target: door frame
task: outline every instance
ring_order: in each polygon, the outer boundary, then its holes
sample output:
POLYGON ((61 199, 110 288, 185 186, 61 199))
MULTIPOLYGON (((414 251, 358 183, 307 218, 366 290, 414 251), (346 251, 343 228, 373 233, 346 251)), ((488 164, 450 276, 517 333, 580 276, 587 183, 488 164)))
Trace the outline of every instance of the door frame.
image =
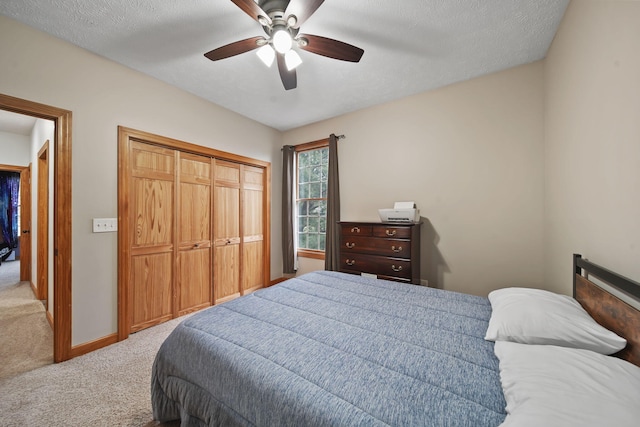
POLYGON ((54 362, 61 362, 72 358, 71 336, 72 332, 72 282, 72 242, 71 163, 72 112, 62 109, 6 95, 0 93, 0 109, 53 121, 55 126, 53 148, 54 159, 53 198, 53 239, 54 273, 53 281, 54 295, 53 320, 54 362))
POLYGON ((36 265, 37 281, 38 299, 43 300, 48 300, 49 278, 49 169, 50 165, 49 160, 49 140, 46 140, 40 149, 37 155, 37 160, 38 164, 37 171, 37 229, 36 265))
POLYGON ((32 279, 32 241, 31 224, 32 218, 31 177, 32 165, 31 162, 28 166, 24 167, 20 174, 21 214, 20 247, 20 281, 28 281, 33 288, 32 279))
POLYGON ((136 231, 130 222, 130 212, 129 208, 130 188, 129 172, 131 165, 129 154, 130 141, 137 141, 190 153, 264 168, 264 177, 265 187, 263 193, 263 205, 265 209, 263 221, 264 245, 265 249, 263 263, 265 287, 270 285, 271 211, 271 163, 206 147, 125 127, 119 125, 118 130, 118 298, 118 342, 127 339, 131 332, 131 303, 129 295, 129 280, 131 269, 131 252, 129 242, 129 236, 136 231))

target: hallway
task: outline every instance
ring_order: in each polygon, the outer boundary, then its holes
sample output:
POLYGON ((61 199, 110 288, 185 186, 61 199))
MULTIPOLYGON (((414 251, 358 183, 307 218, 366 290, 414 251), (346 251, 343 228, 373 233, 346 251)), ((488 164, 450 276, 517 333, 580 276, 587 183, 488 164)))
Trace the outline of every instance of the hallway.
POLYGON ((52 329, 46 318, 46 314, 43 304, 35 298, 29 283, 25 281, 19 282, 20 266, 20 261, 5 261, 0 266, 0 380, 49 364, 53 363, 53 334, 52 329))

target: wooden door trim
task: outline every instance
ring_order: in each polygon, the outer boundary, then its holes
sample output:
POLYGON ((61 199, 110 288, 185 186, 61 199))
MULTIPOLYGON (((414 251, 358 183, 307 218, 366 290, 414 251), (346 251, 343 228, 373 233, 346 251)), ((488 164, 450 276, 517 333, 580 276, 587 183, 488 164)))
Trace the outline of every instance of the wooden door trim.
POLYGON ((53 197, 54 209, 53 229, 54 245, 54 318, 53 326, 54 334, 54 361, 59 362, 70 359, 72 354, 71 342, 72 330, 72 231, 71 145, 72 135, 72 112, 70 111, 6 95, 0 93, 0 109, 54 121, 55 126, 54 143, 54 193, 53 197))
POLYGON ((21 181, 21 227, 20 231, 21 245, 20 254, 21 258, 20 263, 20 281, 28 281, 33 290, 34 286, 32 279, 32 239, 31 224, 32 216, 31 179, 32 163, 22 169, 20 177, 21 181), (24 230, 28 230, 28 233, 23 233, 24 230))
MULTIPOLYGON (((265 180, 264 185, 265 211, 263 216, 264 242, 264 273, 265 287, 270 283, 270 249, 271 171, 271 163, 166 137, 125 127, 119 125, 118 130, 118 275, 118 341, 126 339, 131 332, 129 281, 129 276, 131 269, 130 235, 135 231, 131 229, 129 200, 130 194, 130 184, 129 173, 131 162, 128 149, 130 141, 136 141, 221 160, 264 168, 265 180)), ((212 189, 215 175, 212 171, 212 189)), ((212 301, 216 300, 212 289, 212 301)), ((210 222, 213 228, 213 214, 210 222)), ((214 205, 213 195, 210 205, 214 205)))
POLYGON ((37 298, 40 300, 48 300, 49 274, 49 166, 49 140, 46 140, 40 149, 37 155, 38 163, 37 190, 37 222, 36 226, 37 230, 36 264, 37 284, 37 298))

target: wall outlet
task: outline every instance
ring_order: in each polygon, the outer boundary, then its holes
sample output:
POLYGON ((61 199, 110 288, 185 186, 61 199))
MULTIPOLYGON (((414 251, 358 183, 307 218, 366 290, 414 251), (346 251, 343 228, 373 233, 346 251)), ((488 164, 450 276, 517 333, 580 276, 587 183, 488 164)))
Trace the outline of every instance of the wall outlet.
POLYGON ((420 282, 422 286, 426 286, 427 287, 429 286, 428 281, 427 279, 421 279, 420 282))
POLYGON ((117 232, 117 218, 93 218, 93 233, 113 232, 117 232))

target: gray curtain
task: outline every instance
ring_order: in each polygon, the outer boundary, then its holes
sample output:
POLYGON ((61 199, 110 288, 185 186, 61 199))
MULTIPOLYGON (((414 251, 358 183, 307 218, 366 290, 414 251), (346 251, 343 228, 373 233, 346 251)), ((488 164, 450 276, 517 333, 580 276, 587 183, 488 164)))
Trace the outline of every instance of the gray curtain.
POLYGON ((283 274, 293 274, 296 272, 295 263, 294 229, 295 199, 295 160, 295 147, 288 145, 283 147, 283 166, 282 189, 282 240, 283 262, 283 274))
POLYGON ((338 223, 340 220, 340 199, 339 184, 338 161, 337 138, 335 134, 331 134, 329 138, 329 153, 328 176, 327 205, 326 242, 325 257, 325 270, 334 271, 339 270, 340 264, 339 258, 340 230, 338 223))

